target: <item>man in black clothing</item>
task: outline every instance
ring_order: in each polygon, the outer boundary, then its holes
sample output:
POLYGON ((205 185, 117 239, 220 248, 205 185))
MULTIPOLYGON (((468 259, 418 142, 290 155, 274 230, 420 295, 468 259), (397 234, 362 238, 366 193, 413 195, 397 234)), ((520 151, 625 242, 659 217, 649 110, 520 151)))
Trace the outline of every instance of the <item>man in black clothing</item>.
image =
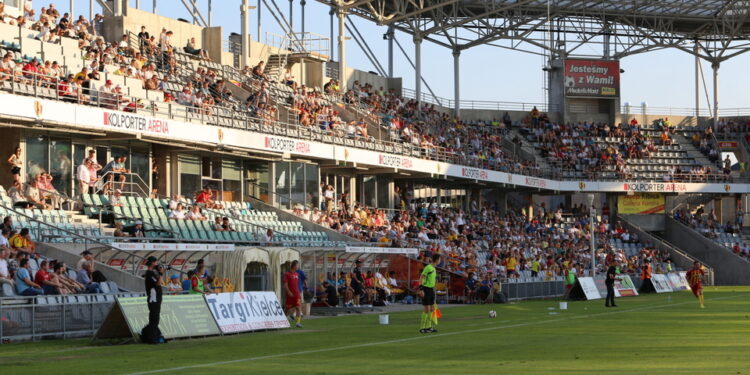
POLYGON ((334 307, 338 306, 338 298, 336 288, 327 281, 325 281, 322 283, 325 293, 325 298, 324 303, 329 307, 334 307))
POLYGON ((355 261, 355 267, 353 270, 353 276, 351 280, 351 287, 353 288, 354 292, 355 307, 359 307, 361 297, 364 293, 364 279, 362 275, 360 267, 363 262, 359 259, 355 261))
POLYGON ((159 329, 160 311, 162 300, 162 289, 161 285, 162 269, 156 257, 150 256, 147 260, 146 264, 147 270, 144 276, 148 310, 149 310, 149 320, 148 325, 144 327, 141 333, 141 340, 146 343, 156 344, 165 342, 159 329))
POLYGON ((607 290, 607 294, 606 298, 605 307, 617 307, 614 300, 615 296, 614 285, 615 281, 620 279, 617 276, 617 271, 616 267, 617 265, 617 260, 612 260, 606 274, 606 278, 605 282, 607 290))

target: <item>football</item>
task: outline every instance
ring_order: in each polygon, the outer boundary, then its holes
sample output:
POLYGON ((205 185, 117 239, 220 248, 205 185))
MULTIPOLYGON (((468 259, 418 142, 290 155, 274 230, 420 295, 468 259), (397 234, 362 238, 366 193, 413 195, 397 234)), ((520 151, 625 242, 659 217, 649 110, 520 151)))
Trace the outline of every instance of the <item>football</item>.
POLYGON ((490 311, 489 312, 489 317, 492 318, 496 318, 497 315, 496 311, 492 310, 490 311))

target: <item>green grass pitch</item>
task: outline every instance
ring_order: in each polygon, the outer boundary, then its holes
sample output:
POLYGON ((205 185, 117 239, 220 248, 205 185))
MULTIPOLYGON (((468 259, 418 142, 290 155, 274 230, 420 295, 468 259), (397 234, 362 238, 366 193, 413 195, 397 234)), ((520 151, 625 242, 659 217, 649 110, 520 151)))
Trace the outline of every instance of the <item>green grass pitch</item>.
POLYGON ((176 341, 157 346, 142 345, 92 346, 89 340, 48 341, 0 346, 0 374, 133 374, 137 373, 184 374, 532 374, 750 374, 750 287, 706 287, 706 309, 700 309, 690 292, 643 296, 618 299, 618 308, 604 308, 604 301, 570 302, 568 310, 559 311, 557 300, 525 301, 502 305, 477 305, 444 309, 438 333, 418 334, 419 312, 391 313, 389 326, 379 326, 377 314, 304 320, 304 328, 176 341), (499 312, 496 319, 487 318, 490 308, 499 312))

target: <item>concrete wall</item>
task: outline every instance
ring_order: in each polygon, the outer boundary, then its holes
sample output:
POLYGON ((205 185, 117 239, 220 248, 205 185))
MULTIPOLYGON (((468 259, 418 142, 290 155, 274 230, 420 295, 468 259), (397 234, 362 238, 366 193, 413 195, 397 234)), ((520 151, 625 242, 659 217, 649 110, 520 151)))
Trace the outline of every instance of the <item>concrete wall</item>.
POLYGON ((638 114, 631 114, 621 113, 618 117, 618 122, 625 124, 630 122, 634 117, 640 124, 650 124, 659 119, 669 118, 670 122, 680 127, 685 127, 704 126, 709 124, 712 118, 700 117, 696 120, 695 116, 665 115, 660 115, 648 114, 644 115, 638 114))
POLYGON ((715 283, 718 285, 746 285, 750 284, 750 262, 742 259, 732 253, 730 249, 724 247, 703 236, 697 232, 670 218, 665 219, 665 229, 663 238, 692 256, 712 267, 715 271, 715 283))
MULTIPOLYGON (((394 78, 389 78, 374 74, 368 72, 347 67, 346 72, 346 80, 342 80, 341 83, 346 82, 345 87, 351 88, 354 82, 358 80, 361 85, 368 84, 372 85, 376 89, 382 87, 387 90, 389 89, 393 89, 400 93, 402 86, 402 80, 400 77, 394 78)), ((324 80, 327 82, 329 78, 327 76, 324 80)))
POLYGON ((663 231, 665 228, 665 224, 666 216, 662 214, 645 215, 637 214, 630 214, 628 215, 619 215, 631 223, 639 227, 644 230, 649 231, 663 231))
POLYGON ((172 45, 181 51, 189 39, 194 37, 201 48, 207 49, 212 57, 217 60, 221 59, 220 53, 223 47, 222 27, 205 28, 172 18, 162 16, 149 12, 132 8, 124 9, 125 16, 117 17, 105 17, 104 30, 105 38, 109 41, 118 41, 125 32, 139 33, 141 26, 145 26, 147 31, 156 37, 157 43, 162 29, 163 28, 173 32, 172 45))

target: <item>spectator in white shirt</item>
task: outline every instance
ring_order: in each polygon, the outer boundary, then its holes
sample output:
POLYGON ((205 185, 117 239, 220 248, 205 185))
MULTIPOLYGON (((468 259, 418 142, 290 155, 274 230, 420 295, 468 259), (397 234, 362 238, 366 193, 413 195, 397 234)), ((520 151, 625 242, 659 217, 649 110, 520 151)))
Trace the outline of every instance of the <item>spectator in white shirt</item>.
POLYGON ((175 209, 170 212, 169 218, 172 219, 176 219, 181 220, 185 219, 185 212, 184 212, 182 203, 178 203, 175 209))
POLYGON ((83 194, 88 194, 92 193, 93 189, 91 185, 92 179, 90 168, 92 167, 92 163, 91 159, 86 158, 84 163, 78 166, 77 171, 77 179, 79 183, 80 193, 83 194))
MULTIPOLYGON (((5 249, 0 249, 0 284, 9 284, 14 287, 14 282, 10 275, 7 258, 9 254, 9 251, 5 249)), ((7 242, 7 234, 6 230, 3 230, 3 236, 5 239, 6 244, 7 242)))

